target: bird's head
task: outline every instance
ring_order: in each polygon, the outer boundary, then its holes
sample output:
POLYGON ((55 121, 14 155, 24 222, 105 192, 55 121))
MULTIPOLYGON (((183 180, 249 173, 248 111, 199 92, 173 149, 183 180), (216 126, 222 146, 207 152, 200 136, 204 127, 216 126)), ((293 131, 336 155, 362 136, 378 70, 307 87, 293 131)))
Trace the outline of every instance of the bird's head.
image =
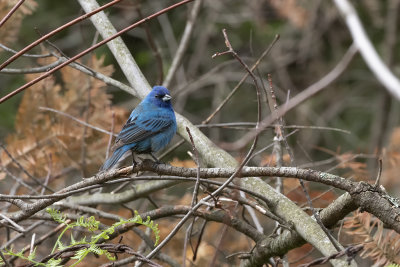
POLYGON ((146 100, 160 107, 171 107, 172 109, 171 100, 170 102, 171 98, 170 93, 167 88, 166 88, 162 86, 154 86, 151 92, 147 95, 146 100))

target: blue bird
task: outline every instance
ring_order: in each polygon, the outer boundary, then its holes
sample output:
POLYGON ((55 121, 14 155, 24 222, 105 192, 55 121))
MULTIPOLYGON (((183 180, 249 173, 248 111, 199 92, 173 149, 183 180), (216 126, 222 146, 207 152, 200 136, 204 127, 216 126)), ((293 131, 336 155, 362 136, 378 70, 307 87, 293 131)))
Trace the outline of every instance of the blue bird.
POLYGON ((114 166, 124 154, 130 150, 133 158, 133 165, 136 165, 134 153, 141 154, 150 154, 157 162, 158 160, 153 154, 166 146, 171 140, 176 132, 177 128, 175 114, 171 102, 171 97, 169 91, 165 87, 159 86, 154 86, 152 90, 132 112, 116 139, 113 149, 113 154, 106 161, 100 170, 107 170, 114 166))

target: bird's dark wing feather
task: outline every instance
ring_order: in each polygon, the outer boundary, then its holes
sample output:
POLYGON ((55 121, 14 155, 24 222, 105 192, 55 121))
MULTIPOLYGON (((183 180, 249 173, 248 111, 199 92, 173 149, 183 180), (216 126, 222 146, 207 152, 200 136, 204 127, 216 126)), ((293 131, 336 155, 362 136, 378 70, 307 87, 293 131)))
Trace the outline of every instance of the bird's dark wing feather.
POLYGON ((173 123, 170 116, 166 114, 155 113, 154 116, 141 116, 131 117, 124 126, 117 138, 117 142, 125 144, 137 142, 141 141, 158 133, 161 132, 172 125, 173 123))

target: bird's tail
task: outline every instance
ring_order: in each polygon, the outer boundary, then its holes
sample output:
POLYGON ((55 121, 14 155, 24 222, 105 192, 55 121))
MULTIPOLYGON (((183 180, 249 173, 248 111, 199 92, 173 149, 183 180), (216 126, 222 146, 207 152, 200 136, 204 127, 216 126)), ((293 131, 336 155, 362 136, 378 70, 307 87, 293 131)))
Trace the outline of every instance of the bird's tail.
POLYGON ((113 153, 106 161, 100 169, 100 171, 108 170, 109 169, 116 164, 119 160, 130 148, 126 146, 122 146, 114 151, 113 153))

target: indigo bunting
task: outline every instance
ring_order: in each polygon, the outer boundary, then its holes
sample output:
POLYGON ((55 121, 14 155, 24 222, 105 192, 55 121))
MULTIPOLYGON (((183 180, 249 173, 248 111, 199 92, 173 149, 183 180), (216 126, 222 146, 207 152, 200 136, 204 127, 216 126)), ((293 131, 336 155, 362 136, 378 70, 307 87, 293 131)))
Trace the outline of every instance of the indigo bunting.
POLYGON ((116 139, 115 144, 113 148, 114 152, 106 161, 100 170, 105 170, 109 169, 116 164, 119 160, 127 151, 132 150, 133 165, 137 164, 135 163, 134 153, 141 154, 150 154, 157 162, 158 160, 153 154, 166 146, 171 140, 176 132, 177 127, 175 115, 171 102, 171 97, 169 91, 165 87, 159 86, 154 86, 152 90, 132 112, 116 139))

